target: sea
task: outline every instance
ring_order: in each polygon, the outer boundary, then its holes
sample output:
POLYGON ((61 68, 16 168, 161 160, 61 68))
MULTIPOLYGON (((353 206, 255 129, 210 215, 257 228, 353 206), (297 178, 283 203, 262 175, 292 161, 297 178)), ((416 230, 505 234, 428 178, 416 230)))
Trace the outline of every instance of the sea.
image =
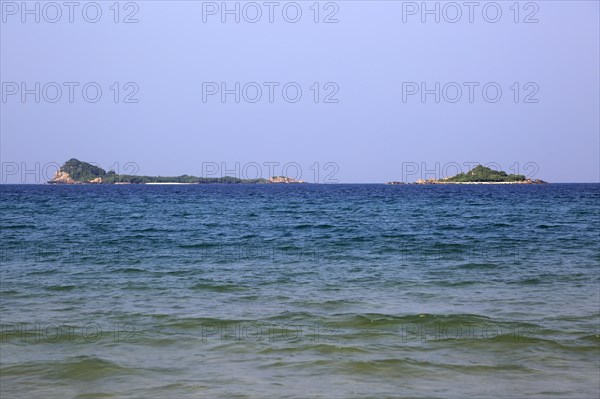
POLYGON ((432 186, 368 184, 200 184, 194 185, 0 185, 0 398, 13 398, 599 398, 600 391, 600 184, 494 185, 454 185, 432 186))

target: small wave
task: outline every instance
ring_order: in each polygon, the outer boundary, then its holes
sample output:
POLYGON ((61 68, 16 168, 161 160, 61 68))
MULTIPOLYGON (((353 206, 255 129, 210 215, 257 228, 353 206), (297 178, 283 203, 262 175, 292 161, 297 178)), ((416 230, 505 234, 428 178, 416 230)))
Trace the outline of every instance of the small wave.
POLYGON ((184 269, 182 270, 168 270, 154 271, 151 273, 162 276, 164 275, 175 276, 186 276, 193 275, 199 273, 199 270, 194 270, 184 269))
POLYGON ((336 226, 329 224, 298 224, 292 228, 302 230, 307 229, 332 229, 336 227, 336 226))
POLYGON ((443 225, 438 227, 439 230, 444 231, 453 231, 464 230, 465 228, 464 226, 460 226, 448 224, 447 225, 443 225))
POLYGON ((454 287, 459 287, 473 285, 482 283, 480 281, 468 280, 464 280, 462 281, 449 281, 441 283, 443 286, 454 287))
POLYGON ((600 334, 592 334, 590 335, 586 335, 579 338, 579 340, 585 342, 589 343, 594 344, 595 348, 599 350, 600 350, 600 334))
POLYGON ((133 230, 131 231, 138 233, 143 233, 160 232, 168 232, 172 230, 162 229, 158 229, 153 227, 149 227, 147 228, 133 230))
POLYGON ((134 273, 142 273, 146 272, 145 270, 137 268, 118 268, 120 269, 115 269, 114 272, 125 273, 125 274, 134 273))
POLYGON ((18 225, 3 225, 2 228, 3 230, 18 229, 36 229, 39 227, 34 225, 20 224, 16 224, 18 225))
POLYGON ((214 243, 196 243, 192 244, 182 244, 178 245, 179 248, 190 249, 202 249, 219 247, 223 245, 224 244, 214 243))
POLYGON ((234 284, 217 284, 219 285, 203 283, 198 283, 191 286, 190 288, 193 290, 207 291, 214 292, 231 292, 244 291, 249 289, 245 286, 234 284))
POLYGON ((286 368, 294 368, 308 370, 312 370, 317 369, 320 367, 330 367, 335 364, 330 360, 320 360, 298 361, 287 361, 279 360, 261 366, 259 367, 264 369, 273 368, 279 369, 286 368))
POLYGON ((315 300, 305 300, 299 303, 299 306, 305 307, 315 307, 319 309, 325 308, 329 309, 333 309, 347 307, 362 303, 358 301, 346 299, 342 299, 338 300, 327 300, 323 301, 315 300))
POLYGON ((237 319, 225 319, 205 317, 179 318, 169 317, 169 320, 164 320, 160 322, 161 327, 186 330, 192 330, 196 329, 200 330, 205 329, 209 335, 225 326, 233 326, 237 324, 253 324, 257 321, 237 319))
POLYGON ((286 322, 304 320, 314 320, 315 316, 313 313, 307 312, 298 312, 286 311, 274 316, 269 317, 265 320, 272 321, 281 321, 286 322))
POLYGON ((538 278, 526 278, 528 279, 519 280, 511 282, 513 284, 533 285, 537 285, 542 283, 543 282, 542 279, 538 278))
POLYGON ((136 373, 136 370, 131 368, 122 366, 114 362, 93 356, 77 356, 58 361, 36 362, 29 362, 2 368, 2 374, 6 376, 37 375, 55 379, 82 380, 88 381, 113 376, 130 375, 136 373))
POLYGON ((300 225, 296 225, 292 228, 297 229, 299 229, 300 230, 313 228, 313 225, 311 224, 298 224, 300 225))
POLYGON ((290 346, 284 347, 268 347, 258 352, 261 354, 279 354, 283 353, 291 355, 295 353, 310 352, 316 352, 323 355, 338 354, 365 354, 370 352, 366 349, 355 346, 339 345, 320 343, 310 345, 306 345, 304 341, 300 340, 304 345, 296 345, 292 342, 289 343, 290 346))
POLYGON ((74 289, 78 287, 74 285, 53 285, 51 286, 47 286, 46 289, 50 291, 69 291, 74 289))
POLYGON ((540 224, 535 227, 541 229, 545 229, 558 228, 562 226, 558 225, 554 225, 540 224))
POLYGON ((315 228, 320 229, 331 229, 336 228, 336 226, 328 224, 318 224, 320 225, 316 225, 315 228))
POLYGON ((475 269, 489 269, 496 268, 500 265, 493 263, 485 263, 469 262, 457 266, 457 268, 462 269, 466 269, 470 270, 475 269))
POLYGON ((480 372, 484 373, 508 371, 512 372, 517 371, 524 373, 532 373, 536 371, 520 364, 496 364, 492 365, 484 364, 460 364, 442 363, 406 358, 402 359, 390 358, 383 359, 377 359, 361 361, 349 361, 343 364, 344 369, 353 373, 389 373, 418 374, 425 373, 429 374, 431 370, 440 369, 444 369, 456 372, 463 372, 471 374, 480 372))
POLYGON ((57 271, 57 269, 46 269, 48 270, 32 271, 27 274, 32 275, 46 275, 55 274, 57 271))
POLYGON ((487 324, 494 323, 494 320, 488 317, 470 314, 459 314, 441 315, 425 314, 403 315, 373 314, 338 314, 333 317, 331 323, 341 328, 363 328, 367 327, 372 328, 389 327, 400 326, 405 324, 424 323, 433 323, 458 324, 462 325, 473 324, 487 324))

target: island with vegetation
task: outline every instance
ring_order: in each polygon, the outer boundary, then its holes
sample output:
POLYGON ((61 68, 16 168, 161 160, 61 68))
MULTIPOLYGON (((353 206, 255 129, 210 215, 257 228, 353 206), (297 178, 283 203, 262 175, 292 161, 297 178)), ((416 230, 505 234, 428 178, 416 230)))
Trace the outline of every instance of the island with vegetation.
POLYGON ((138 175, 118 174, 114 171, 107 171, 100 167, 73 158, 64 163, 48 183, 51 184, 212 184, 216 183, 235 184, 243 183, 252 184, 285 183, 304 183, 304 181, 282 176, 275 176, 268 179, 263 178, 251 179, 242 179, 230 176, 218 177, 199 177, 187 175, 175 176, 144 176, 138 175))
MULTIPOLYGON (((520 174, 508 174, 503 171, 499 171, 480 165, 478 165, 466 173, 460 173, 454 176, 438 179, 419 179, 414 184, 424 185, 443 184, 544 184, 548 183, 539 179, 532 179, 520 174)), ((400 184, 397 182, 390 182, 386 184, 400 184)))

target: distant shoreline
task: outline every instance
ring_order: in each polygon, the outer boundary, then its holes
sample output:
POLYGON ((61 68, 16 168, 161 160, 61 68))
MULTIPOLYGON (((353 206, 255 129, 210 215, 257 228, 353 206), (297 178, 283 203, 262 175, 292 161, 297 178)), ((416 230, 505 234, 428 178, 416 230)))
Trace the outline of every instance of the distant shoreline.
MULTIPOLYGON (((155 185, 186 185, 201 184, 199 183, 193 183, 173 182, 148 182, 146 183, 142 183, 140 184, 155 185)), ((130 183, 113 183, 116 184, 132 184, 130 183)))
POLYGON ((68 185, 93 184, 97 185, 138 184, 165 185, 200 184, 218 184, 222 183, 229 184, 301 184, 306 182, 301 180, 284 176, 272 176, 267 179, 263 178, 245 179, 230 176, 216 177, 200 177, 188 175, 174 176, 151 176, 118 174, 112 170, 107 171, 95 165, 72 158, 63 164, 57 171, 52 179, 46 183, 51 184, 68 185))
MULTIPOLYGON (((285 176, 272 176, 268 178, 257 178, 251 179, 228 176, 220 177, 200 177, 188 175, 172 176, 149 176, 118 174, 112 170, 107 171, 97 166, 72 158, 63 164, 56 172, 53 178, 45 184, 62 185, 127 185, 131 184, 166 185, 223 184, 300 184, 308 182, 285 176)), ((477 166, 465 173, 460 173, 451 177, 420 179, 413 182, 397 181, 389 181, 385 183, 346 183, 350 184, 375 184, 398 185, 449 185, 453 184, 470 185, 503 185, 522 184, 529 185, 548 184, 548 182, 518 174, 509 174, 500 170, 495 170, 481 165, 477 166)), ((327 184, 325 183, 313 182, 312 184, 327 184)))
MULTIPOLYGON (((327 183, 314 183, 306 182, 301 186, 312 186, 316 185, 323 186, 359 185, 376 185, 389 186, 389 183, 375 182, 349 182, 327 183)), ((46 187, 55 186, 68 186, 64 184, 49 184, 48 182, 36 183, 22 183, 18 182, 12 183, 8 182, 2 183, 0 181, 0 186, 48 186, 46 187)), ((600 181, 596 182, 547 182, 547 185, 600 185, 600 181)), ((201 183, 191 183, 187 185, 196 185, 200 186, 213 185, 232 185, 232 184, 225 183, 203 184, 201 183)), ((146 184, 118 183, 114 183, 109 185, 104 185, 104 186, 127 185, 142 186, 146 184)), ((403 183, 399 186, 417 186, 413 183, 403 183)), ((75 186, 91 186, 94 184, 76 184, 75 186)), ((246 184, 242 183, 236 185, 255 185, 257 184, 248 183, 246 184)), ((489 185, 494 183, 485 183, 489 185)))

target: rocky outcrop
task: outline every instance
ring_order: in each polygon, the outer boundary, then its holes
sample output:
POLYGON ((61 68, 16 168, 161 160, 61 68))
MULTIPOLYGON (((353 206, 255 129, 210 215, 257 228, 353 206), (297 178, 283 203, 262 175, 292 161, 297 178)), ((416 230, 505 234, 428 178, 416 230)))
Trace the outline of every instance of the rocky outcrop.
POLYGON ((287 184, 292 183, 304 183, 304 181, 303 180, 299 180, 283 176, 273 176, 275 177, 271 177, 268 181, 268 183, 283 183, 287 184))
POLYGON ((105 183, 105 178, 107 174, 105 170, 98 166, 72 158, 65 162, 55 174, 53 178, 47 183, 52 184, 86 184, 84 183, 100 184, 105 183))
POLYGON ((102 177, 97 177, 88 181, 77 181, 73 179, 69 173, 59 170, 58 170, 50 181, 48 181, 48 184, 84 184, 88 183, 93 184, 102 184, 103 182, 102 177))
POLYGON ((414 184, 424 185, 427 184, 439 184, 439 181, 434 179, 428 179, 426 180, 422 179, 418 179, 414 184))
POLYGON ((50 181, 47 182, 50 184, 78 184, 80 183, 71 178, 71 176, 66 172, 59 170, 58 170, 50 181))

